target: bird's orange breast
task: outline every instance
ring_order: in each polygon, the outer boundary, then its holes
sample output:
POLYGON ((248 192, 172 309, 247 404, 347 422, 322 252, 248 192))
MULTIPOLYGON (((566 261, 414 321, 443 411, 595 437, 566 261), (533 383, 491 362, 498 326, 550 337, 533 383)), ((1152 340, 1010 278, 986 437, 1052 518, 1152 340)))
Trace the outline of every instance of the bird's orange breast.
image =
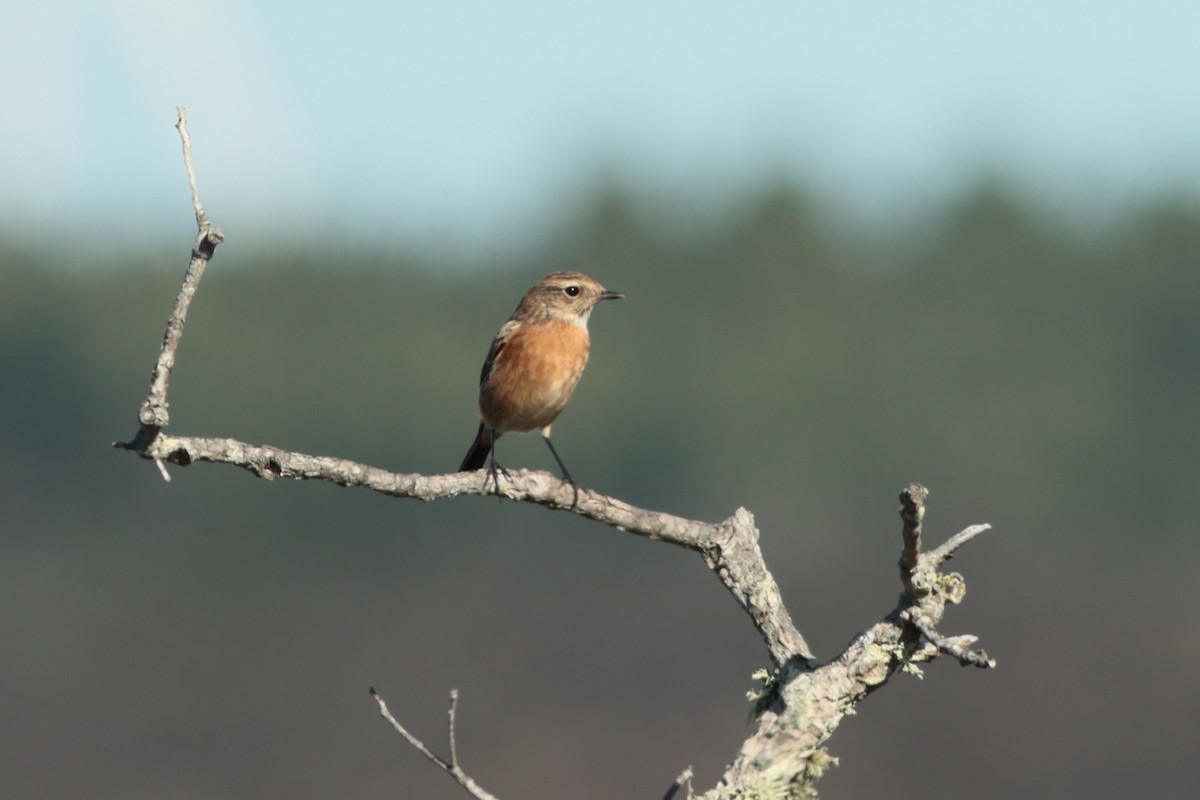
POLYGON ((583 325, 554 321, 523 324, 512 331, 496 356, 490 374, 480 387, 480 410, 483 421, 498 432, 525 432, 544 428, 550 425, 568 403, 587 362, 590 344, 587 329, 583 325))

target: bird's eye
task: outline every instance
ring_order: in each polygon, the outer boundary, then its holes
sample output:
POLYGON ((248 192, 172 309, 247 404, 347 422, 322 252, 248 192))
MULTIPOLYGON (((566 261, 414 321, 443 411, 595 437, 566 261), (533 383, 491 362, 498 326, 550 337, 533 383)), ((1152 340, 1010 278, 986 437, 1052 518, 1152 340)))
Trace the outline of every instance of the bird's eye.
POLYGON ((563 290, 567 296, 572 297, 576 297, 580 294, 581 290, 578 285, 570 285, 563 288, 563 290))

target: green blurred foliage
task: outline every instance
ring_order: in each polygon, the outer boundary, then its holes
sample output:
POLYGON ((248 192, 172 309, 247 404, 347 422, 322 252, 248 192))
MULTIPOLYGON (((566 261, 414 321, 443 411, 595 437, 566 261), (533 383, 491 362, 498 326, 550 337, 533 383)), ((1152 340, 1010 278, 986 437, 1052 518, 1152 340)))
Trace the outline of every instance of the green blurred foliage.
MULTIPOLYGON (((1199 553, 1190 506, 1200 481, 1200 208, 1169 199, 1090 227, 1047 212, 1034 199, 985 181, 944 209, 889 233, 853 225, 798 187, 775 185, 725 198, 644 197, 608 186, 522 259, 499 255, 464 268, 395 247, 348 243, 244 247, 234 219, 193 306, 171 385, 171 430, 346 457, 406 473, 455 468, 474 433, 477 372, 491 337, 528 286, 552 269, 580 269, 628 296, 592 316, 593 358, 574 402, 554 428, 559 451, 581 482, 644 506, 714 520, 746 505, 761 523, 764 548, 801 629, 825 656, 895 603, 896 491, 914 479, 932 486, 930 526, 935 539, 976 521, 998 529, 962 556, 972 595, 946 619, 951 633, 967 625, 1002 662, 996 675, 958 673, 939 663, 919 689, 908 678, 872 699, 831 745, 844 764, 825 781, 829 797, 910 795, 920 773, 923 794, 952 798, 967 781, 983 796, 1112 794, 1120 788, 1180 797, 1196 744, 1200 691, 1175 665, 1200 657, 1200 627, 1189 615, 1199 553), (1102 694, 1114 732, 1078 730, 1102 694), (1150 663, 1159 671, 1156 686, 1113 685, 1150 663), (941 725, 916 742, 905 736, 917 717, 941 725), (1171 746, 1128 744, 1172 733, 1171 746)), ((0 446, 4 507, 0 636, 12 654, 0 668, 0 797, 455 797, 458 790, 387 735, 365 696, 372 683, 427 742, 441 741, 444 692, 461 688, 460 746, 478 780, 501 796, 658 796, 687 763, 710 785, 741 740, 750 675, 766 658, 748 625, 695 558, 560 514, 479 498, 421 506, 320 485, 266 483, 221 466, 176 469, 168 486, 152 466, 107 445, 130 436, 191 238, 183 231, 177 251, 112 253, 95 244, 0 242, 0 367, 5 381, 0 446)), ((508 466, 552 467, 537 437, 506 437, 498 453, 508 466)))

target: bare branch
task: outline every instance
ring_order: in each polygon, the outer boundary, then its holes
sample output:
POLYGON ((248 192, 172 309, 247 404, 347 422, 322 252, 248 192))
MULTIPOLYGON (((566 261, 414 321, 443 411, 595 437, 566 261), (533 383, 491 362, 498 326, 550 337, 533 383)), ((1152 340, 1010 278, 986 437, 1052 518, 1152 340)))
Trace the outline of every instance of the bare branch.
POLYGON ((455 708, 458 696, 457 689, 451 692, 449 732, 451 760, 448 762, 436 755, 418 739, 405 729, 390 712, 385 702, 372 687, 370 693, 377 703, 382 717, 415 749, 449 775, 472 796, 480 800, 498 800, 494 796, 482 789, 470 776, 465 773, 457 763, 454 724, 455 708))
POLYGON ((898 618, 914 627, 938 651, 954 657, 962 663, 992 669, 997 663, 983 651, 968 649, 978 638, 972 635, 944 636, 936 630, 937 621, 941 618, 945 603, 959 603, 965 594, 965 583, 959 574, 939 574, 937 568, 952 556, 962 545, 991 528, 990 524, 978 524, 967 527, 927 553, 921 553, 921 531, 928 489, 918 484, 912 484, 901 493, 901 515, 903 522, 903 545, 900 563, 901 579, 910 605, 902 609, 898 618))
POLYGON ((935 627, 942 615, 946 603, 960 603, 966 593, 965 581, 957 573, 941 574, 936 570, 962 545, 991 528, 988 524, 972 525, 954 535, 941 545, 925 554, 920 552, 921 526, 925 510, 924 502, 929 491, 914 483, 901 494, 904 544, 900 563, 901 577, 909 603, 900 613, 898 618, 917 629, 923 638, 940 651, 957 659, 962 663, 992 669, 997 663, 984 652, 968 649, 979 638, 972 635, 944 636, 935 627))
POLYGON ((193 207, 195 212, 197 227, 200 231, 210 227, 208 219, 200 200, 198 185, 195 173, 192 155, 190 135, 187 125, 186 107, 180 106, 176 108, 178 117, 176 127, 180 134, 186 170, 191 191, 193 207))
POLYGON ((964 666, 975 666, 981 668, 993 668, 997 665, 995 659, 989 657, 984 650, 973 650, 969 647, 979 638, 972 635, 963 635, 946 637, 937 632, 924 615, 913 613, 906 617, 921 633, 924 638, 940 651, 956 659, 964 666))
POLYGON ((662 800, 673 800, 678 793, 680 788, 687 787, 687 792, 685 797, 689 800, 693 797, 692 783, 693 771, 691 765, 679 775, 668 789, 662 800))
MULTIPOLYGON (((705 800, 722 800, 752 796, 816 796, 813 786, 827 768, 837 762, 823 747, 842 721, 863 698, 886 683, 898 669, 916 670, 914 664, 943 652, 972 665, 989 668, 996 665, 983 651, 971 651, 975 636, 944 637, 935 630, 947 603, 959 603, 965 592, 965 583, 959 574, 939 575, 933 554, 921 554, 921 539, 927 489, 914 483, 901 493, 904 544, 900 561, 901 578, 906 588, 900 606, 879 622, 857 635, 840 655, 828 663, 805 671, 788 666, 771 675, 763 696, 756 695, 758 713, 756 730, 744 743, 716 789, 704 795, 705 800)), ((950 540, 959 544, 978 533, 981 526, 973 526, 950 540)), ((934 551, 941 552, 950 542, 934 551)))
POLYGON ((906 593, 911 597, 916 597, 916 590, 913 584, 913 576, 918 567, 921 549, 921 530, 928 491, 923 485, 914 483, 909 485, 900 495, 901 507, 900 512, 903 522, 903 544, 900 562, 902 582, 906 593))
POLYGON ((938 565, 953 557, 956 550, 978 535, 991 529, 992 525, 984 523, 970 526, 956 534, 941 545, 928 553, 927 556, 934 565, 938 565))
POLYGON ((459 696, 457 689, 452 689, 450 693, 450 704, 448 712, 448 735, 450 755, 450 766, 457 768, 458 764, 456 742, 456 709, 459 696))
MULTIPOLYGON (((224 236, 210 224, 200 201, 184 108, 180 107, 178 123, 198 230, 187 271, 168 323, 146 401, 139 411, 140 428, 131 442, 113 444, 154 462, 168 480, 167 463, 186 466, 202 461, 238 466, 264 479, 322 480, 345 486, 358 486, 395 497, 430 501, 464 495, 494 495, 574 513, 621 530, 698 552, 747 613, 766 644, 774 669, 766 677, 763 691, 754 695, 757 726, 715 788, 704 795, 705 800, 759 796, 815 796, 815 782, 836 760, 823 745, 861 699, 884 684, 897 669, 916 670, 914 663, 946 653, 963 663, 991 669, 996 663, 983 651, 970 649, 977 639, 973 635, 944 636, 936 630, 948 603, 960 603, 966 590, 962 575, 938 573, 938 567, 961 546, 991 526, 971 525, 928 553, 922 553, 922 528, 928 489, 915 483, 901 492, 902 548, 899 567, 904 591, 900 606, 859 635, 833 660, 819 667, 782 601, 780 591, 764 561, 753 516, 742 508, 720 523, 708 523, 635 507, 618 499, 567 483, 545 472, 513 470, 490 491, 487 471, 441 475, 401 474, 335 457, 311 455, 229 439, 166 435, 168 383, 189 307, 206 265, 224 236)), ((457 691, 451 692, 448 713, 449 762, 437 756, 393 718, 382 698, 372 689, 382 716, 414 748, 448 774, 478 800, 495 800, 460 769, 456 744, 457 691)), ((692 798, 690 767, 670 787, 664 800, 673 800, 684 785, 692 798)))
POLYGON ((180 133, 198 229, 184 281, 168 320, 159 356, 153 371, 149 393, 139 412, 140 429, 134 442, 147 442, 155 437, 169 422, 167 395, 168 382, 190 304, 195 294, 204 270, 219 244, 225 240, 220 230, 211 226, 201 204, 192 161, 190 136, 187 127, 186 110, 179 106, 177 128, 180 133))
MULTIPOLYGON (((713 524, 644 509, 585 488, 573 486, 544 471, 511 470, 495 492, 503 497, 576 513, 614 528, 699 552, 750 616, 765 641, 776 667, 796 658, 807 664, 814 656, 783 605, 778 586, 766 566, 758 543, 759 533, 749 512, 741 508, 728 520, 713 524)), ((272 446, 247 444, 236 440, 173 436, 161 432, 148 442, 139 440, 114 446, 135 451, 143 457, 185 466, 201 461, 236 465, 266 479, 324 480, 343 486, 358 486, 395 497, 430 501, 462 495, 489 495, 487 471, 440 475, 400 474, 344 459, 286 451, 272 446)))
POLYGON ((164 461, 159 458, 155 458, 154 462, 158 469, 162 478, 166 482, 170 482, 171 477, 164 461))

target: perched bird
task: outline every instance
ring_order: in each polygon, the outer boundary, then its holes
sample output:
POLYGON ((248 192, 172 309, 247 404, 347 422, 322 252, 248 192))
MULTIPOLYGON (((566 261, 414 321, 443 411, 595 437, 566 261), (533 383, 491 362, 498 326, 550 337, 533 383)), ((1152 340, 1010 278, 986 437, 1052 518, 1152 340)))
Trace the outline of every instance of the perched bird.
POLYGON ((474 441, 460 467, 460 471, 473 471, 483 467, 491 455, 490 474, 496 481, 495 441, 506 433, 539 430, 567 481, 574 482, 550 440, 552 423, 567 405, 587 363, 590 348, 587 320, 599 301, 623 298, 622 294, 607 290, 592 278, 577 272, 555 272, 542 279, 523 297, 509 320, 501 327, 492 342, 481 371, 479 398, 481 421, 474 441))

